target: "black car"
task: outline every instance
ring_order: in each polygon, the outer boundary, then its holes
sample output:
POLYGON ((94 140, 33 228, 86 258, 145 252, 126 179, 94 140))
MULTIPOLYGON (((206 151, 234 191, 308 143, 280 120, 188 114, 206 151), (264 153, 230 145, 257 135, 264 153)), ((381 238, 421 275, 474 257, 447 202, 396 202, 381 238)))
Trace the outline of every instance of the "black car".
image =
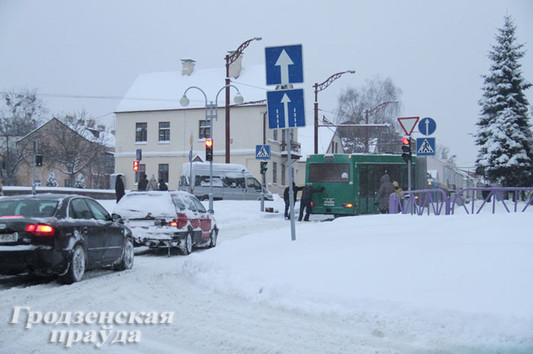
POLYGON ((129 269, 133 266, 134 252, 131 230, 124 225, 119 215, 111 215, 95 199, 78 195, 38 194, 18 196, 0 197, 0 274, 10 275, 28 272, 39 275, 57 274, 61 282, 70 283, 81 281, 86 270, 110 266, 117 270, 129 269))

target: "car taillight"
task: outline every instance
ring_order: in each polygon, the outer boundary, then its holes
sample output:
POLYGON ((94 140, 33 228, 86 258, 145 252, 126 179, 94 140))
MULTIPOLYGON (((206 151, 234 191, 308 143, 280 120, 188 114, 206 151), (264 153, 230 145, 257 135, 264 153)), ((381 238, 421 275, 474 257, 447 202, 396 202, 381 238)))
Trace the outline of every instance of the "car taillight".
POLYGON ((49 225, 39 224, 28 224, 25 229, 25 231, 30 233, 34 235, 35 236, 53 236, 55 232, 54 228, 53 227, 49 225))
POLYGON ((312 203, 311 201, 311 207, 315 206, 314 205, 313 201, 312 203))

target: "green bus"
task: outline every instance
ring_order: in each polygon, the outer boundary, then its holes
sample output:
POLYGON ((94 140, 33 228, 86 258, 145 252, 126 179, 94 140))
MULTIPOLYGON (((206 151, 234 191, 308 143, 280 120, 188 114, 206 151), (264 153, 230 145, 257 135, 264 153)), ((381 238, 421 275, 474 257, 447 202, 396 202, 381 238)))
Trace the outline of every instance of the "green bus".
MULTIPOLYGON (((380 209, 377 197, 380 184, 380 177, 384 175, 385 171, 390 175, 391 181, 397 181, 401 190, 408 190, 408 166, 401 155, 385 154, 381 155, 373 154, 316 154, 308 156, 306 163, 306 184, 311 183, 314 189, 326 188, 321 192, 314 193, 312 199, 312 214, 331 214, 335 216, 350 215, 373 214, 379 213, 380 209)), ((411 166, 412 170, 411 177, 411 190, 416 190, 420 186, 426 189, 427 183, 425 159, 413 156, 411 166)))

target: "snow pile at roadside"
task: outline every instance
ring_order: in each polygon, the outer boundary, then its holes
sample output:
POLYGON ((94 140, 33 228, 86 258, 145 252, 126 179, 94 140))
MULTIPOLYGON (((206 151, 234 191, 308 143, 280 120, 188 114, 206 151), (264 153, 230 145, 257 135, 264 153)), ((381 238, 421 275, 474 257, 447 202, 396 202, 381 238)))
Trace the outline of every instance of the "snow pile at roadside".
POLYGON ((328 222, 296 223, 296 242, 291 241, 290 222, 283 220, 283 204, 278 199, 269 205, 279 209, 279 214, 260 213, 256 202, 215 201, 215 210, 220 229, 218 247, 208 252, 198 252, 188 258, 184 266, 191 279, 215 291, 246 298, 261 304, 314 313, 334 313, 345 317, 379 318, 388 332, 396 333, 399 338, 409 333, 423 342, 444 340, 476 348, 533 349, 533 257, 533 239, 530 229, 532 212, 442 216, 376 215, 341 218, 328 222))

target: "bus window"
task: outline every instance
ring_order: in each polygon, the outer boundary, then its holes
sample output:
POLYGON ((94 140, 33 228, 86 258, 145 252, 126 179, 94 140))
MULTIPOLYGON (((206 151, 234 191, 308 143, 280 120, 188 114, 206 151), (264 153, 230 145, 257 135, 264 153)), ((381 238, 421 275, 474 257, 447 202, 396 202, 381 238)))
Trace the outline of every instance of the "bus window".
POLYGON ((316 182, 331 182, 348 183, 350 180, 350 165, 347 163, 321 163, 317 164, 311 163, 309 165, 309 182, 313 183, 316 182))

